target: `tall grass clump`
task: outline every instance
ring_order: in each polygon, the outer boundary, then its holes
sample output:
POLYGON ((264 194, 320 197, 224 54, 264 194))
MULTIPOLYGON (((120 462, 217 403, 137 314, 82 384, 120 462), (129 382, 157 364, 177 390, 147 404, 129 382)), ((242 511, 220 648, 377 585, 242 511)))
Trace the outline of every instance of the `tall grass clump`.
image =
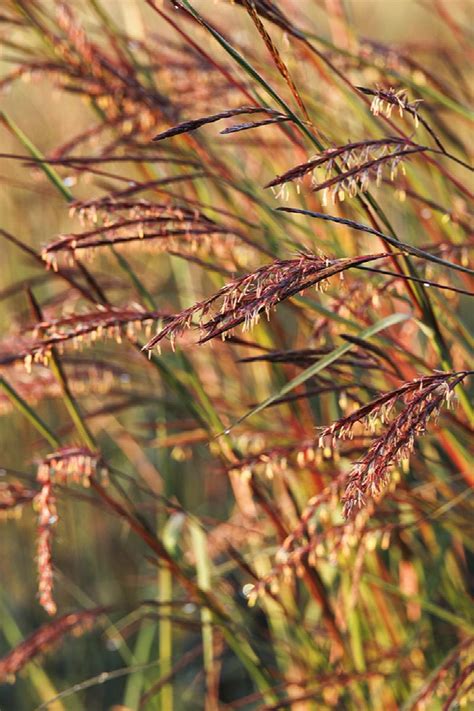
POLYGON ((469 3, 356 1, 188 0, 5 0, 0 11, 1 157, 0 412, 2 548, 0 706, 11 709, 307 710, 446 711, 474 704, 472 379, 472 141, 469 3))

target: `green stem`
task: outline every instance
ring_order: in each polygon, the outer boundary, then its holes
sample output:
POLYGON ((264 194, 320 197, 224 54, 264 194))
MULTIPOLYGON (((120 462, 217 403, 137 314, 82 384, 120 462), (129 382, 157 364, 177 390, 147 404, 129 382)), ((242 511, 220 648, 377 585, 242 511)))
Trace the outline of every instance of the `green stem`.
POLYGON ((38 162, 39 167, 68 202, 72 202, 75 198, 64 184, 59 175, 51 165, 44 161, 44 155, 36 147, 13 120, 3 111, 0 114, 0 119, 18 139, 24 147, 38 162))
POLYGON ((8 397, 17 410, 27 418, 33 426, 49 443, 52 447, 56 448, 60 446, 60 440, 44 422, 39 417, 33 410, 4 378, 0 376, 0 388, 8 397))
MULTIPOLYGON (((171 606, 162 604, 161 609, 161 615, 159 625, 159 653, 160 677, 166 677, 171 675, 173 667, 173 650, 172 623, 169 617, 171 613, 171 606)), ((171 600, 173 593, 173 583, 171 571, 165 563, 159 566, 158 579, 158 600, 163 603, 171 600)), ((172 711, 173 707, 173 686, 171 680, 162 686, 159 696, 159 700, 161 711, 172 711)))

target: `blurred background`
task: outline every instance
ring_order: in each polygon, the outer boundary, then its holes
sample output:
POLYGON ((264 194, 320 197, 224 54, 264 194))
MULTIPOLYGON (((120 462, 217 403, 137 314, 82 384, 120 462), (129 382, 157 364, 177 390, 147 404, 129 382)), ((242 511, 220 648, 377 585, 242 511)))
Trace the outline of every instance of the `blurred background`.
MULTIPOLYGON (((143 365, 143 358, 132 346, 105 339, 82 351, 66 348, 64 363, 75 381, 74 389, 106 460, 113 464, 114 478, 137 509, 173 544, 182 534, 179 507, 202 520, 210 532, 233 516, 233 533, 221 527, 211 542, 213 561, 237 609, 247 607, 241 588, 246 579, 220 551, 227 537, 252 545, 252 532, 240 525, 234 511, 235 493, 208 437, 167 383, 143 365), (177 507, 167 511, 165 531, 160 495, 177 507)), ((145 546, 123 522, 92 501, 89 490, 59 493, 59 519, 54 538, 55 595, 59 612, 104 605, 113 607, 107 620, 79 637, 72 636, 28 666, 13 683, 0 685, 0 708, 22 711, 34 708, 63 689, 101 674, 158 658, 159 626, 152 607, 147 621, 135 613, 140 600, 156 599, 160 573, 145 546)), ((473 4, 462 0, 284 0, 277 4, 294 25, 315 36, 318 48, 358 85, 400 84, 400 77, 410 78, 410 96, 432 104, 438 130, 445 129, 451 146, 473 144, 466 118, 437 103, 443 82, 465 97, 473 83, 465 46, 473 4)), ((143 0, 75 0, 68 3, 89 38, 113 55, 115 35, 140 55, 142 43, 152 48, 147 58, 159 92, 179 97, 180 121, 242 104, 241 95, 189 47, 182 49, 183 38, 143 0)), ((174 195, 222 206, 258 225, 249 231, 257 241, 261 233, 281 250, 314 245, 313 234, 279 223, 265 211, 277 205, 272 194, 261 189, 271 178, 302 161, 302 153, 275 128, 222 137, 214 125, 202 129, 203 148, 219 158, 243 190, 221 200, 217 183, 169 185, 174 195), (258 195, 262 205, 248 207, 245 190, 258 195)), ((54 156, 56 150, 99 122, 88 98, 64 88, 63 77, 34 68, 2 88, 1 109, 44 156, 54 156)), ((0 227, 37 252, 58 236, 83 229, 59 192, 41 170, 16 159, 0 158, 0 227)), ((35 557, 36 515, 30 508, 1 522, 0 657, 49 619, 38 603, 35 557)), ((47 318, 84 309, 74 293, 11 240, 2 239, 0 251, 0 321, 3 356, 15 352, 33 318, 25 287, 31 287, 47 318)), ((318 130, 336 145, 368 133, 371 118, 365 118, 349 103, 340 85, 335 91, 322 64, 318 72, 282 28, 265 22, 306 100, 318 130)), ((218 358, 218 347, 187 352, 225 425, 282 384, 282 372, 250 366, 245 370, 224 352, 218 373, 208 355, 218 358)), ((173 256, 133 249, 122 252, 154 298, 156 307, 172 313, 219 288, 221 277, 173 256)), ((0 82, 23 61, 45 60, 51 53, 40 32, 31 27, 24 6, 46 16, 53 27, 60 2, 22 3, 7 0, 0 9, 0 82)), ((3 396, 0 402, 0 476, 34 484, 36 463, 49 451, 33 426, 3 396)), ((229 41, 273 79, 276 73, 248 15, 239 4, 220 0, 195 0, 192 5, 224 32, 229 41)), ((156 682, 156 669, 99 680, 47 708, 97 711, 133 701, 137 676, 143 690, 156 682)), ((60 177, 77 200, 88 200, 145 178, 141 164, 114 164, 113 177, 59 166, 60 177)), ((1 368, 5 378, 15 369, 14 380, 39 416, 68 442, 79 444, 66 408, 52 384, 49 395, 37 395, 22 363, 1 368)), ((87 266, 114 303, 129 306, 141 300, 140 292, 128 283, 108 251, 102 249, 87 266)), ((175 709, 204 708, 204 680, 200 657, 192 656, 175 683, 175 709)), ((197 608, 185 599, 175 612, 181 621, 173 626, 174 660, 199 647, 201 636, 197 608)), ((229 650, 222 656, 221 708, 253 691, 252 682, 229 650)), ((420 243, 419 226, 432 218, 419 207, 392 208, 392 195, 385 196, 381 188, 381 202, 405 237, 420 243)), ((234 73, 232 62, 202 28, 182 18, 169 2, 155 3, 208 52, 234 73)), ((262 262, 249 247, 237 246, 235 256, 217 248, 218 262, 229 271, 255 268, 262 262)), ((339 256, 356 252, 363 238, 320 231, 323 246, 339 256)), ((302 334, 285 306, 274 325, 280 347, 291 348, 302 334)), ((113 127, 80 144, 76 154, 96 155, 113 140, 113 127)), ((15 132, 0 124, 1 154, 23 155, 27 152, 15 132)), ((198 158, 206 171, 204 154, 175 140, 163 146, 164 157, 198 158)), ((154 163, 148 179, 178 176, 195 168, 154 163)), ((174 123, 157 116, 135 138, 144 143, 174 123)), ((429 175, 428 196, 444 205, 449 196, 441 177, 429 175)), ((264 445, 266 429, 285 433, 285 420, 277 408, 261 428, 264 445)), ((437 620, 436 633, 446 649, 457 640, 449 623, 437 620)), ((474 318, 463 296, 452 306, 468 331, 474 318)), ((180 350, 164 354, 170 371, 188 372, 180 350)), ((244 619, 265 637, 266 618, 256 608, 244 619)), ((312 494, 312 472, 301 472, 302 499, 312 494)), ((449 206, 463 216, 466 209, 464 195, 454 192, 449 206)), ((312 404, 317 423, 331 410, 331 406, 312 404)), ((427 195, 422 168, 413 178, 427 195)), ((416 333, 416 349, 423 352, 424 335, 416 333)), ((455 176, 467 177, 458 166, 449 166, 455 176)), ((239 80, 250 87, 250 79, 236 70, 239 80)), ((296 709, 327 707, 302 703, 296 709)), ((158 708, 157 695, 145 708, 158 708)), ((259 337, 271 345, 263 326, 259 337)), ((277 547, 267 539, 269 556, 277 547)), ((197 386, 189 373, 190 393, 197 386)), ((454 242, 462 234, 453 226, 454 242)), ((423 680, 424 668, 413 679, 423 680)), ((261 708, 251 702, 241 708, 261 708)), ((192 551, 186 562, 195 565, 192 551)))

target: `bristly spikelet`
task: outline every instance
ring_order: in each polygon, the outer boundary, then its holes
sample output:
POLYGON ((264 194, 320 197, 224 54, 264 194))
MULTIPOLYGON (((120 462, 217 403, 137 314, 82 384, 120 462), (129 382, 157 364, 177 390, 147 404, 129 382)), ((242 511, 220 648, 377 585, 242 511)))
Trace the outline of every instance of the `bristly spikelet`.
POLYGON ((406 89, 402 88, 397 90, 391 87, 386 89, 378 86, 376 90, 368 89, 364 87, 356 87, 362 92, 373 97, 370 109, 374 116, 378 116, 379 114, 383 114, 390 119, 394 108, 398 110, 400 117, 403 117, 405 111, 413 116, 416 128, 419 124, 418 105, 423 100, 417 100, 412 102, 408 102, 408 93, 406 89))
POLYGON ((53 529, 58 520, 56 505, 56 498, 53 489, 53 485, 49 478, 44 478, 41 489, 35 498, 35 507, 38 512, 37 557, 39 602, 49 615, 53 615, 57 612, 57 607, 53 597, 53 579, 52 546, 53 529))
POLYGON ((72 483, 81 483, 84 487, 89 487, 91 478, 96 477, 99 472, 103 483, 107 483, 107 469, 101 463, 101 458, 99 454, 84 447, 71 447, 63 448, 50 454, 39 463, 37 473, 37 480, 42 483, 50 481, 54 483, 67 484, 72 483))

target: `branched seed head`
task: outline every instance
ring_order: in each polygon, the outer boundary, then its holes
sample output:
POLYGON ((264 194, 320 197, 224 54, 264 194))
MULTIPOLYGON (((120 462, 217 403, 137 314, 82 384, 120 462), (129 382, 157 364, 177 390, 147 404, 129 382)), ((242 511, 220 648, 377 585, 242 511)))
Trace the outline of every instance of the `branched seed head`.
POLYGON ((29 662, 39 655, 49 651, 63 639, 65 635, 73 632, 77 635, 89 629, 108 608, 98 607, 87 610, 82 610, 64 615, 53 620, 42 626, 31 635, 0 659, 0 682, 14 680, 16 674, 22 670, 29 662))
POLYGON ((375 439, 363 458, 356 463, 348 477, 343 499, 345 516, 350 517, 370 500, 378 497, 390 481, 390 469, 398 463, 409 458, 417 438, 425 433, 429 420, 437 416, 443 405, 450 405, 456 385, 466 377, 467 371, 460 372, 437 373, 432 376, 425 376, 414 380, 395 390, 388 392, 350 415, 339 420, 329 427, 324 429, 320 438, 320 446, 324 445, 325 437, 331 437, 334 444, 336 437, 351 436, 356 423, 363 421, 373 430, 379 422, 383 431, 375 439), (397 416, 390 417, 395 405, 400 399, 403 403, 403 408, 397 416))
MULTIPOLYGON (((130 374, 120 367, 108 362, 76 356, 68 357, 64 356, 62 364, 65 370, 70 391, 75 396, 91 393, 103 396, 113 390, 128 390, 131 382, 130 374)), ((61 398, 63 394, 61 386, 54 374, 41 363, 37 362, 33 379, 23 366, 24 356, 19 356, 17 349, 19 344, 15 344, 15 349, 12 354, 0 354, 0 367, 10 365, 15 366, 9 368, 8 381, 22 399, 35 406, 46 399, 61 398)), ((0 391, 0 415, 11 413, 14 406, 11 400, 4 392, 0 391)), ((29 345, 25 343, 23 353, 28 351, 29 345)))
POLYGON ((192 326, 196 317, 201 335, 200 344, 219 336, 223 337, 243 322, 245 331, 251 328, 258 322, 262 311, 269 317, 272 310, 278 303, 310 287, 322 288, 328 278, 353 266, 386 256, 382 254, 332 260, 309 253, 302 253, 299 257, 289 260, 277 260, 251 273, 230 282, 208 299, 198 303, 176 315, 145 347, 149 351, 167 336, 173 344, 175 339, 192 326), (210 313, 208 320, 203 319, 210 313))
MULTIPOLYGON (((296 445, 276 446, 260 451, 254 453, 250 453, 242 459, 229 467, 229 471, 237 474, 244 479, 249 479, 255 474, 262 475, 271 480, 274 476, 282 474, 288 469, 289 465, 296 469, 302 469, 314 466, 317 459, 317 452, 313 440, 309 440, 300 442, 296 445)), ((241 437, 239 440, 239 448, 242 438, 241 437)))
POLYGON ((58 347, 61 352, 65 343, 72 342, 76 349, 104 337, 113 338, 116 342, 121 343, 124 336, 134 342, 144 326, 144 334, 149 337, 151 326, 154 321, 165 321, 170 318, 161 312, 153 311, 146 311, 138 307, 125 309, 108 306, 99 308, 95 311, 37 323, 35 329, 36 339, 15 357, 24 360, 27 371, 30 372, 33 361, 47 364, 52 347, 58 347))
MULTIPOLYGON (((298 525, 286 538, 276 553, 274 566, 270 572, 259 580, 248 592, 249 605, 253 605, 259 597, 278 594, 280 586, 292 584, 295 578, 302 577, 309 567, 317 567, 323 561, 341 565, 359 550, 373 547, 382 543, 385 527, 376 529, 367 527, 370 509, 360 512, 355 520, 341 522, 337 510, 337 492, 344 475, 339 475, 334 481, 319 494, 311 498, 301 515, 298 525)), ((353 573, 360 576, 360 570, 353 573)))
POLYGON ((85 220, 95 224, 100 213, 103 224, 81 233, 63 234, 46 246, 42 251, 42 257, 48 266, 57 272, 58 266, 58 258, 62 258, 66 265, 74 266, 77 256, 93 257, 101 247, 114 246, 126 247, 130 245, 154 251, 179 251, 185 254, 192 254, 198 250, 211 251, 218 251, 224 241, 227 247, 235 244, 236 234, 230 229, 215 222, 196 209, 178 206, 155 204, 142 200, 116 200, 111 196, 87 203, 78 203, 72 207, 85 220))
MULTIPOLYGON (((58 521, 55 492, 53 487, 58 483, 80 482, 85 486, 89 486, 91 477, 96 476, 100 461, 99 455, 85 448, 71 448, 62 449, 49 455, 39 463, 37 474, 37 480, 41 484, 41 488, 34 498, 34 506, 38 513, 37 558, 39 601, 48 614, 55 615, 57 608, 53 596, 53 573, 52 548, 53 530, 58 521)), ((102 467, 102 478, 106 480, 107 474, 106 469, 102 467)))
POLYGON ((398 137, 389 137, 384 139, 370 140, 346 144, 335 148, 331 148, 277 177, 265 186, 273 189, 280 185, 280 190, 275 194, 277 198, 283 195, 286 183, 299 180, 311 172, 313 188, 317 192, 322 191, 323 196, 322 201, 325 206, 329 194, 334 204, 336 198, 342 201, 347 196, 352 198, 361 192, 366 192, 373 179, 378 187, 384 178, 384 171, 388 173, 390 180, 395 179, 399 166, 404 170, 403 160, 411 154, 426 151, 427 147, 417 145, 398 137), (337 166, 340 172, 331 178, 327 177, 337 166))

